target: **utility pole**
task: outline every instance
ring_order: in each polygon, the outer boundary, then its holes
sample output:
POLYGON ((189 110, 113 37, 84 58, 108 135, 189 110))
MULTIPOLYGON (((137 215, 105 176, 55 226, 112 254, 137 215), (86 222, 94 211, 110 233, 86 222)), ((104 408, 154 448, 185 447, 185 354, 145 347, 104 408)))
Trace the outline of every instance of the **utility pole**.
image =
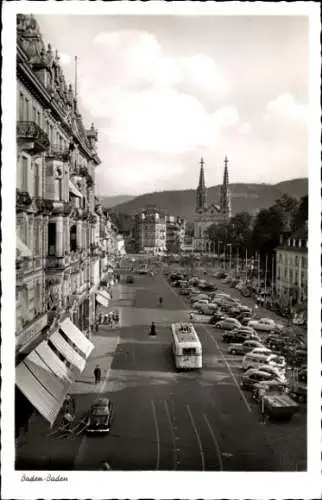
POLYGON ((227 245, 230 247, 229 265, 229 272, 231 275, 232 259, 232 245, 231 243, 227 245))
POLYGON ((268 257, 266 253, 265 260, 265 269, 264 286, 264 298, 266 304, 266 297, 267 281, 267 269, 268 257))
POLYGON ((236 276, 240 275, 239 274, 239 245, 237 248, 237 254, 236 269, 236 276))
POLYGON ((258 269, 258 273, 257 284, 258 292, 260 289, 260 254, 261 253, 257 252, 258 269))
POLYGON ((248 270, 247 255, 247 247, 246 250, 246 271, 245 280, 247 284, 247 274, 248 270))

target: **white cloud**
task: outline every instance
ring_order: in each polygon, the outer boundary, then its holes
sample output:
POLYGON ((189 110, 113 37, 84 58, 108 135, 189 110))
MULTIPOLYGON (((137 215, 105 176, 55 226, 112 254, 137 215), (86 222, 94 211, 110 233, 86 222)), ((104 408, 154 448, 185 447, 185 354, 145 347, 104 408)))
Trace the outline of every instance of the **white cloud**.
POLYGON ((136 92, 127 92, 115 87, 103 91, 99 94, 91 94, 90 105, 93 116, 97 113, 100 117, 103 109, 109 118, 110 126, 100 131, 107 133, 110 142, 122 144, 141 151, 150 151, 179 154, 191 151, 201 145, 206 146, 212 144, 216 138, 224 129, 234 126, 239 120, 238 111, 233 107, 225 107, 213 113, 207 113, 202 103, 193 96, 177 92, 172 88, 158 87, 136 92))
POLYGON ((271 118, 272 116, 276 116, 287 119, 293 119, 297 120, 306 121, 308 117, 308 106, 304 104, 297 103, 294 98, 292 94, 288 93, 279 95, 275 100, 270 101, 267 105, 267 112, 265 116, 267 118, 271 118))
POLYGON ((240 134, 245 135, 249 134, 251 130, 251 126, 249 122, 245 122, 238 128, 237 132, 240 134))
POLYGON ((189 83, 201 90, 222 91, 227 90, 227 83, 214 61, 211 57, 201 53, 192 55, 188 57, 169 57, 163 50, 156 36, 146 31, 134 30, 123 30, 111 32, 102 32, 95 36, 93 43, 101 51, 112 79, 117 75, 119 84, 129 85, 144 81, 154 84, 174 85, 183 82, 189 83), (120 75, 123 77, 120 82, 120 75))
POLYGON ((227 83, 224 79, 219 69, 212 58, 203 54, 197 54, 191 57, 185 58, 180 61, 184 72, 187 78, 194 84, 204 90, 219 91, 223 91, 228 89, 227 83))

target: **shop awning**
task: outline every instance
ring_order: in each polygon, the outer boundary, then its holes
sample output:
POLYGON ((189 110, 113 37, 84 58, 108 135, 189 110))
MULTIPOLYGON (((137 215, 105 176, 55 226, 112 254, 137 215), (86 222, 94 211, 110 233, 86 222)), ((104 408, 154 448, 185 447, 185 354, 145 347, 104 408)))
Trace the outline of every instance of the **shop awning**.
POLYGON ((111 300, 111 295, 107 290, 101 289, 97 292, 99 293, 105 298, 108 300, 111 300))
POLYGON ((19 237, 20 236, 16 236, 16 248, 19 253, 22 257, 30 257, 32 256, 32 252, 31 251, 28 247, 19 237))
POLYGON ((89 341, 86 337, 74 324, 71 320, 67 318, 61 323, 60 327, 66 335, 83 353, 87 359, 94 348, 93 343, 89 341))
POLYGON ((69 180, 69 191, 75 196, 81 198, 83 197, 82 193, 78 190, 71 180, 69 180))
POLYGON ((70 382, 65 382, 58 377, 57 373, 53 372, 43 359, 39 356, 37 352, 33 351, 24 361, 17 366, 16 371, 16 383, 20 390, 39 412, 49 421, 52 426, 58 414, 70 387, 70 382))
POLYGON ((67 341, 63 338, 61 334, 57 330, 50 338, 50 340, 54 345, 64 356, 76 369, 78 372, 82 372, 84 369, 86 364, 86 360, 79 355, 67 341))
POLYGON ((96 299, 98 303, 104 307, 108 307, 109 301, 106 297, 105 297, 99 292, 97 292, 96 295, 96 299))
POLYGON ((46 363, 51 370, 56 373, 59 378, 60 379, 68 383, 72 383, 74 379, 75 375, 57 355, 53 351, 48 345, 47 340, 39 344, 35 351, 46 363))

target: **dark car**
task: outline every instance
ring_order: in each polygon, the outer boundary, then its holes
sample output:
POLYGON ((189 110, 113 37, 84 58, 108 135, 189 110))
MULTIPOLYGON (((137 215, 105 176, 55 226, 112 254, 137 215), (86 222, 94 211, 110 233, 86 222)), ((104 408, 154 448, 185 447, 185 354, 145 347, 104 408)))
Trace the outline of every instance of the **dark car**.
POLYGON ((90 410, 87 422, 86 433, 101 433, 103 432, 108 433, 110 430, 112 414, 112 408, 111 401, 107 398, 101 398, 95 403, 94 403, 90 410))
POLYGON ((244 332, 238 332, 234 330, 233 330, 225 332, 222 336, 222 340, 227 343, 231 343, 235 342, 236 343, 243 343, 247 338, 248 340, 248 334, 244 332))
POLYGON ((219 321, 224 319, 227 318, 227 315, 223 313, 219 312, 218 314, 217 312, 213 314, 209 321, 209 324, 214 325, 219 321))
POLYGON ((205 292, 206 291, 212 292, 217 290, 217 287, 214 285, 210 283, 206 283, 203 288, 205 292))
POLYGON ((133 276, 127 276, 126 281, 127 284, 132 284, 134 283, 134 279, 133 276))
POLYGON ((238 320, 240 321, 247 318, 249 320, 253 319, 252 318, 252 313, 247 311, 240 311, 237 317, 238 320))

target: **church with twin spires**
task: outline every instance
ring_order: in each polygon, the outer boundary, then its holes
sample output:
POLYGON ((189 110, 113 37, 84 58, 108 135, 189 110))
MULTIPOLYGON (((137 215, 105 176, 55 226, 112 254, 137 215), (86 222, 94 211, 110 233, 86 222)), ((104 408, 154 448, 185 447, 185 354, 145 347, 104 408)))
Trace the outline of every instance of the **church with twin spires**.
POLYGON ((204 161, 201 157, 200 166, 199 183, 196 192, 196 206, 194 220, 194 227, 193 250, 200 253, 207 253, 214 252, 214 244, 209 239, 207 233, 207 228, 213 224, 217 224, 228 223, 231 217, 231 198, 229 186, 228 167, 228 160, 225 156, 224 165, 224 170, 223 183, 220 189, 220 196, 219 205, 212 201, 208 204, 207 199, 207 191, 205 183, 204 161))

